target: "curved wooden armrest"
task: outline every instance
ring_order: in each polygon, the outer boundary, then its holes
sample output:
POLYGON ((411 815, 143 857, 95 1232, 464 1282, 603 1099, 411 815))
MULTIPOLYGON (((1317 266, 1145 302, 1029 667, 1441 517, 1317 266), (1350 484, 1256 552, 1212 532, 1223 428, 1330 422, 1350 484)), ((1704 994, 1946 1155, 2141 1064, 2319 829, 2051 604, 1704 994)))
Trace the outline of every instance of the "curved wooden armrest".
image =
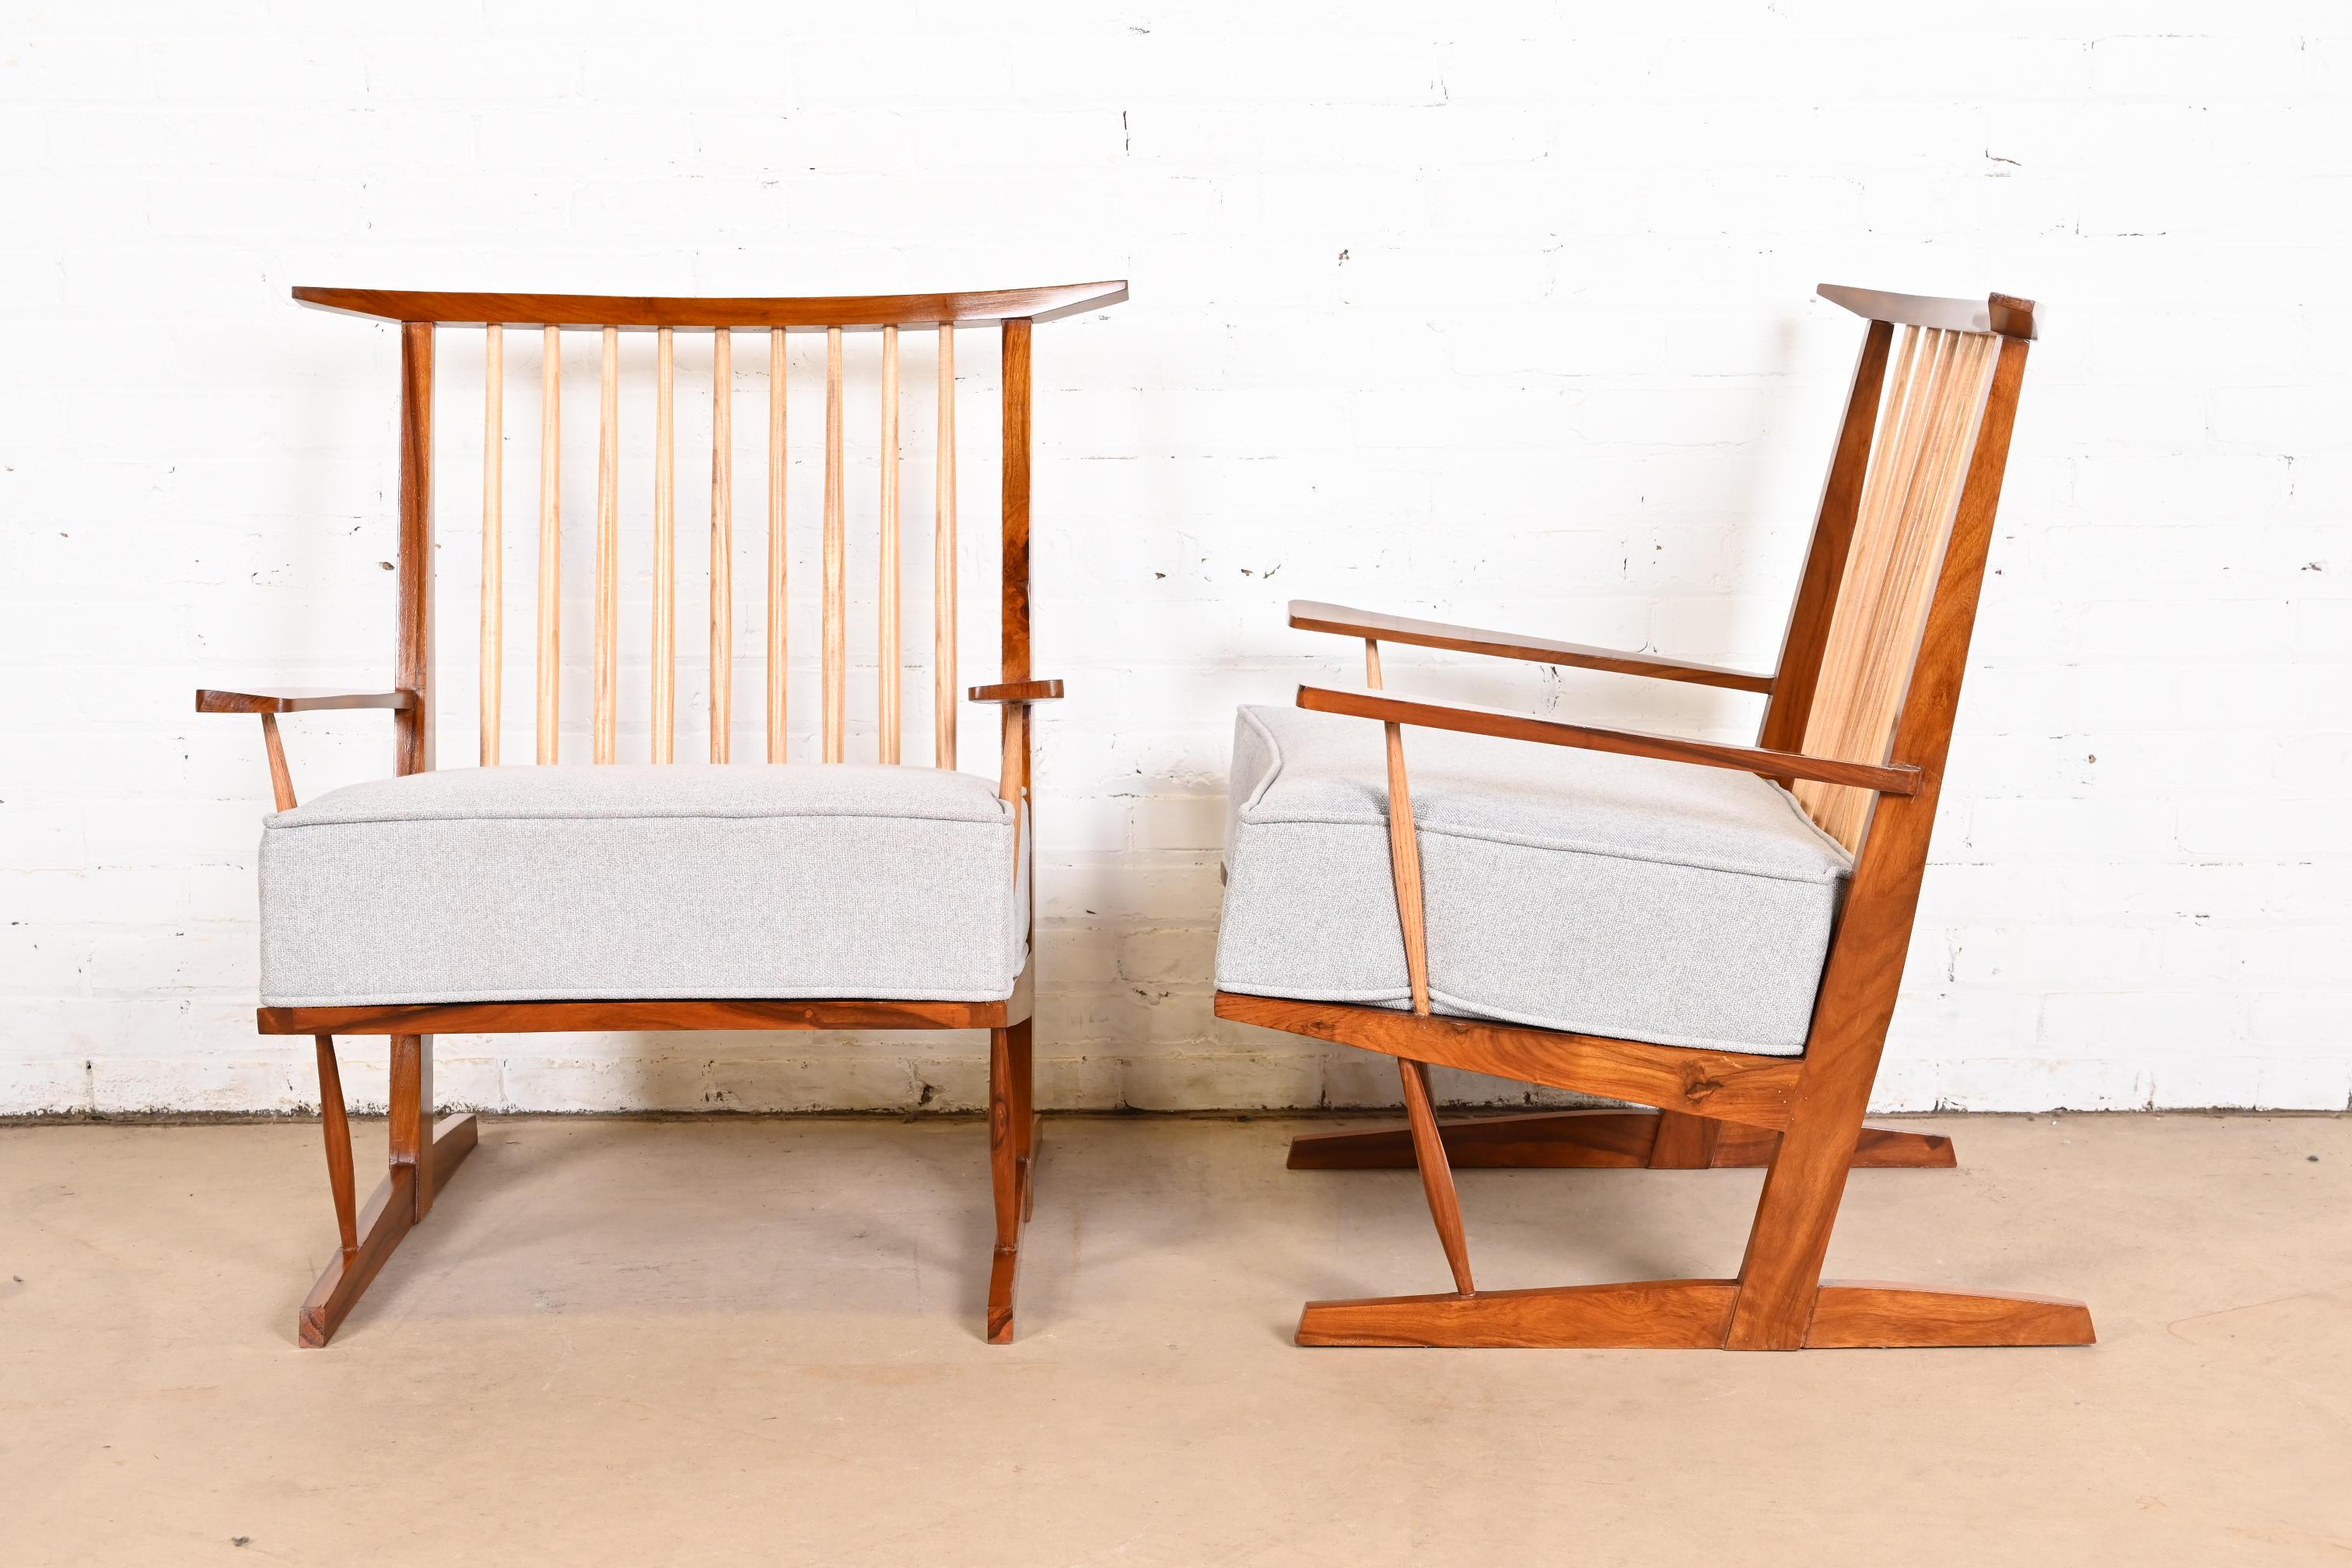
POLYGON ((969 700, 980 703, 1026 703, 1061 699, 1064 695, 1064 683, 1058 679, 1048 679, 971 687, 968 693, 969 700))
POLYGON ((1484 707, 1423 702, 1377 690, 1329 689, 1301 685, 1297 702, 1300 708, 1400 723, 1731 769, 1785 780, 1804 779, 1906 796, 1917 794, 1922 786, 1921 770, 1909 764, 1882 766, 1686 739, 1600 728, 1484 707))
POLYGON ((371 692, 352 692, 325 688, 272 688, 238 691, 202 689, 195 692, 195 711, 209 713, 255 713, 268 714, 329 710, 367 709, 412 710, 417 702, 415 691, 404 689, 371 692))
POLYGON ((1773 676, 1543 638, 1399 616, 1301 599, 1288 605, 1289 625, 1295 628, 1488 656, 1717 687, 1759 694, 1771 693, 1773 676))

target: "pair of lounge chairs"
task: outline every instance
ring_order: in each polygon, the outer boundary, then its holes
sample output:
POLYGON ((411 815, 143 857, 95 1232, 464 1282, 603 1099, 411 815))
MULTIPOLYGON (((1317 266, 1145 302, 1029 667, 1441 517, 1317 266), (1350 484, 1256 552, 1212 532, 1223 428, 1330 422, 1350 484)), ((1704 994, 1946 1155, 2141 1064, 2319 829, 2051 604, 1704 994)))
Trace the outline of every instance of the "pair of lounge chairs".
MULTIPOLYGON (((688 299, 295 290, 302 302, 398 324, 400 453, 394 679, 383 691, 201 690, 200 711, 258 713, 277 803, 261 843, 261 1031, 314 1037, 340 1248, 299 1311, 300 1342, 324 1344, 476 1142, 473 1117, 435 1124, 433 1035, 585 1029, 988 1029, 994 1247, 985 1333, 1009 1341, 1022 1230, 1034 1197, 1032 710, 1063 691, 1031 670, 1029 586, 1033 326, 1123 300, 1117 282, 982 293, 856 298, 688 299), (601 396, 589 766, 502 767, 505 343, 509 322, 541 331, 535 761, 563 762, 560 359, 566 331, 599 333, 601 396), (763 763, 677 768, 675 333, 711 332, 709 760, 728 763, 734 738, 733 348, 738 331, 764 331, 768 354, 763 763), (484 328, 479 769, 435 769, 434 357, 439 327, 484 328), (982 324, 1002 332, 1002 650, 998 681, 960 695, 1001 708, 997 780, 958 771, 955 336, 982 324), (789 758, 786 468, 788 333, 825 333, 820 764, 789 758), (908 328, 937 332, 930 767, 904 757, 899 337, 908 328), (619 367, 622 333, 655 333, 651 639, 644 763, 621 761, 619 367), (879 333, 878 604, 872 761, 849 762, 844 333, 879 333), (392 713, 395 776, 297 804, 278 715, 342 707, 392 713), (366 1205, 358 1204, 335 1037, 391 1037, 389 1169, 366 1205)), ((1218 1016, 1397 1057, 1407 1125, 1298 1139, 1294 1168, 1418 1167, 1456 1288, 1451 1294, 1309 1303, 1297 1331, 1305 1344, 1793 1347, 2088 1343, 2089 1314, 2074 1301, 1820 1279, 1848 1169, 1953 1163, 1946 1139, 1868 1127, 1864 1117, 1903 969, 2035 313, 2031 301, 1929 299, 1824 287, 1868 324, 1779 665, 1759 673, 1297 602, 1291 625, 1363 642, 1362 688, 1300 687, 1297 707, 1244 709, 1236 732, 1218 1016), (1736 1276, 1492 1292, 1475 1287, 1451 1166, 1768 1167, 1748 1252, 1736 1276), (1402 644, 1720 688, 1765 700, 1757 745, 1721 745, 1401 695, 1382 686, 1381 645, 1402 644), (1583 1092, 1638 1107, 1441 1122, 1428 1086, 1432 1063, 1583 1092)))

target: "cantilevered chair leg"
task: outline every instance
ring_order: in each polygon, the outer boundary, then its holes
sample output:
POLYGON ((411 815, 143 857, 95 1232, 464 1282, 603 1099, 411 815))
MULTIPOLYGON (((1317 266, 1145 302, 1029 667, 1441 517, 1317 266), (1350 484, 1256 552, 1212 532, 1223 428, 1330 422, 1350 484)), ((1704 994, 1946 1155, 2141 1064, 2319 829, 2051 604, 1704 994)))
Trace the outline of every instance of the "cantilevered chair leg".
MULTIPOLYGON (((1458 1169, 1536 1168, 1649 1168, 1653 1169, 1759 1168, 1769 1164, 1780 1136, 1767 1129, 1719 1122, 1685 1113, 1600 1110, 1534 1112, 1440 1121, 1439 1127, 1450 1162, 1458 1169), (1702 1129, 1715 1128, 1711 1144, 1702 1129)), ((1296 1170, 1408 1169, 1414 1159, 1410 1126, 1400 1124, 1353 1131, 1300 1135, 1291 1144, 1287 1167, 1296 1170)), ((1948 1136, 1865 1125, 1852 1159, 1853 1168, 1954 1168, 1953 1142, 1948 1136)))
POLYGON ((1475 1293, 1458 1199, 1443 1140, 1439 1135, 1425 1063, 1400 1058, 1399 1063, 1418 1163, 1430 1208, 1458 1294, 1467 1297, 1475 1293))
POLYGON ((394 1037, 388 1173, 362 1211, 352 1214, 353 1179, 350 1139, 332 1037, 316 1037, 330 1174, 337 1212, 341 1249, 315 1284, 298 1316, 298 1342, 308 1348, 325 1346, 408 1230, 428 1213, 435 1196, 478 1141, 475 1117, 457 1117, 430 1134, 432 1105, 430 1037, 394 1037))
POLYGON ((336 1215, 341 1252, 346 1263, 358 1252, 354 1164, 345 1102, 332 1036, 321 1035, 315 1037, 317 1067, 320 1090, 321 1118, 331 1194, 336 1215))
POLYGON ((1010 1343, 1013 1336, 1013 1303, 1022 1229, 1034 1205, 1034 1175, 1037 1130, 1033 1103, 1032 1020, 992 1030, 989 1130, 995 1226, 985 1325, 989 1343, 1010 1343))

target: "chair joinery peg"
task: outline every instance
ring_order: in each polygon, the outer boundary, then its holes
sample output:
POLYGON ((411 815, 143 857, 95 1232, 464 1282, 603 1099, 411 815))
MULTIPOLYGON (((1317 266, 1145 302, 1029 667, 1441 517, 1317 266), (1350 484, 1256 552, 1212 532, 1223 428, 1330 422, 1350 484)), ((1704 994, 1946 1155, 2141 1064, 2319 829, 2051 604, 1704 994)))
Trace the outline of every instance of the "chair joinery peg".
POLYGON ((1457 1288, 1453 1294, 1308 1302, 1297 1327, 1300 1344, 1777 1349, 2091 1343, 2091 1316, 2079 1302, 2007 1292, 1823 1281, 1822 1265, 1850 1169, 1951 1166, 1949 1141, 1864 1122, 1911 933, 2035 313, 2032 301, 1941 300, 1824 286, 1822 294, 1868 321, 1779 665, 1768 675, 1301 601, 1289 607, 1292 626, 1365 639, 1367 691, 1300 688, 1297 709, 1244 710, 1234 782, 1249 850, 1230 857, 1215 1010, 1219 1016, 1397 1056, 1404 1087, 1405 1125, 1297 1139, 1294 1170, 1418 1168, 1457 1288), (1738 1276, 1490 1292, 1473 1291, 1450 1170, 1465 1167, 1765 1168, 1764 1187, 1738 1276), (1381 679, 1380 640, 1745 691, 1767 700, 1756 747, 1729 746, 1395 695, 1381 679), (1439 1121, 1428 1090, 1432 1062, 1651 1107, 1439 1121), (1334 818, 1332 802, 1285 779, 1343 775, 1375 795, 1383 777, 1360 721, 1376 721, 1385 741, 1386 820, 1334 818), (1398 922, 1318 900, 1335 877, 1369 881, 1387 859, 1398 922), (1448 889, 1444 1016, 1433 1015, 1424 873, 1448 889), (1613 857, 1606 904, 1557 879, 1564 842, 1613 857), (1412 724, 1444 764, 1416 820, 1398 735, 1412 724), (1573 964, 1529 966, 1491 934, 1507 924, 1574 950, 1573 964), (1362 1001, 1366 967, 1391 963, 1402 928, 1405 982, 1381 1006, 1362 1001), (1302 875, 1281 831, 1299 820, 1318 825, 1313 865, 1302 875), (1528 743, 1523 765, 1452 738, 1457 733, 1528 743), (1721 896, 1724 877, 1747 877, 1744 900, 1721 896))
POLYGON ((399 323, 402 400, 394 685, 377 692, 275 688, 198 692, 199 711, 258 713, 281 826, 316 830, 264 866, 288 896, 264 896, 262 1033, 313 1037, 339 1247, 297 1320, 302 1344, 325 1344, 477 1142, 472 1117, 434 1124, 433 1034, 606 1029, 984 1029, 990 1032, 990 1165, 996 1215, 984 1332, 992 1342, 1011 1338, 1020 1238, 1034 1205, 1038 1131, 1033 1088, 1032 704, 1062 697, 1062 682, 1031 678, 1029 574, 1033 327, 1120 302, 1123 282, 973 292, 829 298, 690 299, 297 289, 302 303, 399 323), (731 760, 737 549, 764 547, 764 762, 789 763, 786 488, 789 334, 824 334, 820 706, 803 766, 666 770, 667 785, 700 805, 696 816, 644 812, 630 780, 607 767, 501 767, 507 326, 539 329, 541 414, 532 651, 536 762, 557 763, 565 746, 562 360, 566 332, 594 331, 598 352, 598 450, 589 710, 572 716, 596 764, 625 761, 641 711, 649 761, 672 762, 677 725, 677 338, 707 334, 712 346, 708 697, 709 760, 731 760), (440 331, 484 330, 479 771, 433 771, 433 374, 440 331), (955 332, 996 327, 1003 364, 1003 681, 970 697, 1003 705, 1003 762, 997 785, 956 772, 955 332), (849 749, 845 364, 877 341, 882 385, 876 756, 898 763, 907 722, 929 722, 935 766, 858 770, 872 810, 844 812, 831 793, 825 820, 856 843, 842 852, 780 826, 813 820, 802 803, 835 786, 807 763, 844 761, 849 749), (921 721, 905 711, 899 410, 902 328, 936 333, 940 415, 933 521, 935 713, 921 721), (640 332, 650 332, 653 392, 649 698, 641 710, 622 689, 619 626, 632 523, 621 505, 622 399, 640 332), (276 716, 337 708, 386 708, 394 719, 394 776, 298 806, 276 716), (705 862, 710 883, 682 924, 620 952, 635 973, 591 973, 582 957, 614 949, 567 926, 566 900, 622 908, 638 893, 648 853, 669 878, 705 862), (359 1033, 392 1038, 390 1158, 384 1181, 364 1205, 357 1200, 334 1036, 359 1033), (767 333, 766 531, 755 543, 734 534, 736 331, 767 333), (750 954, 730 931, 746 879, 757 886, 830 889, 837 905, 799 897, 770 912, 794 930, 750 954), (908 910, 892 973, 836 940, 880 900, 908 910), (394 1005, 338 993, 336 953, 364 939, 396 992, 429 998, 394 1005), (566 859, 568 881, 485 897, 473 869, 488 855, 524 865, 566 859), (421 918, 415 942, 383 945, 358 916, 378 890, 394 885, 421 918), (714 864, 704 826, 666 839, 680 822, 768 825, 714 864), (572 856, 515 855, 515 834, 567 836, 572 856), (518 933, 509 915, 515 898, 557 913, 518 933), (280 907, 306 911, 299 925, 272 919, 280 907))

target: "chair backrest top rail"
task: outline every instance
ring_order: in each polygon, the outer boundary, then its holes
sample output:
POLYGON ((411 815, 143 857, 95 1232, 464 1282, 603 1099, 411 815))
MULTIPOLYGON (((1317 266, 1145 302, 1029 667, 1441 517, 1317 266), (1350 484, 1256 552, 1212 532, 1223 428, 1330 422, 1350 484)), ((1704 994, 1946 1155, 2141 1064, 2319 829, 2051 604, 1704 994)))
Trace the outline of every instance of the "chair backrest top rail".
POLYGON ((1022 289, 873 296, 751 297, 667 297, 428 291, 295 287, 293 299, 314 308, 394 321, 428 321, 444 326, 499 324, 583 327, 717 329, 800 328, 877 329, 886 326, 989 323, 1012 319, 1045 321, 1118 303, 1129 297, 1124 279, 1022 289))
POLYGON ((1902 324, 2032 340, 2038 337, 2035 301, 1997 293, 1983 300, 1920 296, 1825 283, 1817 286, 1817 295, 1867 319, 1902 324))

